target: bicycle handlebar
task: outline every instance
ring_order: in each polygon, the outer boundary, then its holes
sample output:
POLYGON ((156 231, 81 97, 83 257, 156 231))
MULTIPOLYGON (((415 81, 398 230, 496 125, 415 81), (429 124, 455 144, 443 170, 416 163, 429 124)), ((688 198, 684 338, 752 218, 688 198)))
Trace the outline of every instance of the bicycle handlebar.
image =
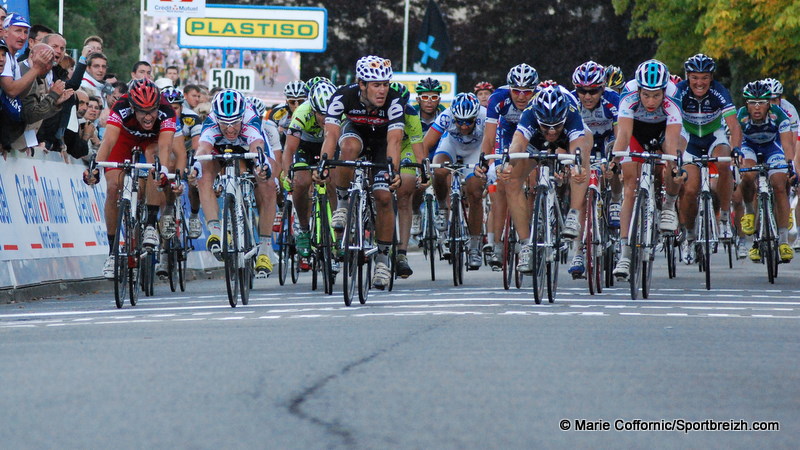
POLYGON ((199 161, 203 161, 220 160, 224 161, 231 160, 240 160, 245 159, 250 160, 259 158, 259 153, 254 153, 249 152, 247 153, 230 153, 202 155, 196 155, 195 159, 199 161))
POLYGON ((636 152, 624 151, 622 152, 613 152, 613 157, 632 157, 653 160, 678 161, 682 159, 680 156, 665 154, 645 152, 636 152))

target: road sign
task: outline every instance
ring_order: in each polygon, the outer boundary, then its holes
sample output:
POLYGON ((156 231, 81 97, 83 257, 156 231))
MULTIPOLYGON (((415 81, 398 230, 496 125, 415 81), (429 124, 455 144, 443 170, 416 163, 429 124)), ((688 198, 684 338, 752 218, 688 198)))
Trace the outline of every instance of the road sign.
POLYGON ((209 70, 209 80, 211 88, 219 87, 226 89, 235 89, 244 92, 252 92, 255 85, 256 75, 254 70, 250 69, 213 68, 209 70))
POLYGON ((206 17, 183 18, 179 20, 178 45, 183 48, 202 48, 324 52, 326 48, 327 26, 327 11, 323 8, 303 8, 221 5, 207 4, 206 9, 206 17))

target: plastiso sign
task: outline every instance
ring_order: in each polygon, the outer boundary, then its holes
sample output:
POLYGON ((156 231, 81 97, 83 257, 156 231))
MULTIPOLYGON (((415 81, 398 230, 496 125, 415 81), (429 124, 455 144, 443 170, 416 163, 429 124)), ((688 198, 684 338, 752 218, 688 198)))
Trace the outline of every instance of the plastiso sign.
POLYGON ((183 48, 212 48, 285 51, 325 52, 327 32, 327 11, 323 8, 252 7, 208 4, 205 17, 196 17, 182 18, 179 24, 178 45, 183 48))
POLYGON ((191 17, 205 16, 206 0, 148 0, 147 14, 151 16, 191 17))

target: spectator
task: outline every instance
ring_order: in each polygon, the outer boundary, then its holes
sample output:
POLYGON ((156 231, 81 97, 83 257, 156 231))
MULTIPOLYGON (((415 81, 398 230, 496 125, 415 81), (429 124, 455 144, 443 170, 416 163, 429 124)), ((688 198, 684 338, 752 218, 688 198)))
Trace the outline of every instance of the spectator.
POLYGON ((31 48, 35 45, 43 41, 44 37, 53 32, 53 30, 46 26, 39 24, 35 24, 29 29, 28 44, 26 50, 17 59, 18 63, 24 61, 28 58, 31 48))
POLYGON ((74 92, 77 99, 76 115, 79 125, 77 130, 66 129, 64 135, 64 141, 69 155, 76 159, 84 157, 89 154, 89 148, 88 143, 92 134, 96 134, 92 128, 86 129, 87 124, 84 117, 88 109, 89 100, 89 96, 84 90, 80 89, 74 92))
POLYGON ((112 86, 113 90, 108 94, 106 96, 103 109, 98 120, 98 136, 102 139, 107 119, 114 105, 121 97, 127 93, 127 84, 120 82, 115 82, 112 86))
POLYGON ((101 143, 97 131, 97 127, 96 123, 102 110, 102 100, 97 97, 89 97, 87 107, 83 117, 85 121, 83 129, 84 129, 83 138, 89 141, 94 154, 101 143))
POLYGON ((153 80, 152 73, 152 67, 149 62, 145 61, 137 61, 133 66, 131 73, 131 80, 144 79, 153 80))
MULTIPOLYGON (((9 55, 9 50, 3 41, 0 40, 0 74, 4 70, 7 56, 9 55)), ((4 104, 0 102, 0 117, 3 120, 0 120, 0 135, 4 135, 8 134, 5 124, 5 115, 3 114, 4 104)), ((0 147, 0 153, 1 151, 3 156, 5 159, 5 153, 0 147)), ((5 10, 0 7, 0 14, 5 10)), ((0 97, 3 97, 2 90, 0 90, 0 97)), ((0 26, 0 31, 2 28, 0 26)))
POLYGON ((71 78, 74 72, 76 61, 69 55, 65 55, 59 63, 60 67, 66 71, 68 75, 68 78, 71 78))
POLYGON ((51 63, 53 59, 53 51, 49 48, 40 52, 40 60, 31 59, 35 69, 23 76, 19 64, 13 57, 25 45, 30 27, 25 18, 18 14, 13 13, 8 15, 4 21, 3 26, 6 32, 6 44, 12 57, 8 58, 4 70, 0 76, 0 87, 9 98, 16 98, 26 94, 37 77, 46 73, 51 69, 51 63))
MULTIPOLYGON (((49 72, 41 73, 32 67, 28 73, 40 74, 35 79, 30 89, 23 99, 22 116, 25 125, 24 132, 17 136, 11 135, 12 142, 11 149, 16 150, 22 150, 37 145, 36 138, 36 132, 39 128, 43 120, 56 114, 61 110, 61 105, 73 95, 73 90, 66 88, 64 80, 55 80, 49 88, 45 76, 49 72)), ((54 60, 54 52, 48 44, 40 43, 31 48, 30 59, 35 62, 49 57, 48 66, 52 67, 54 60)))
POLYGON ((179 69, 177 66, 168 66, 166 69, 165 77, 171 80, 173 86, 177 88, 180 84, 180 80, 179 69))
POLYGON ((84 40, 83 46, 88 46, 93 50, 89 53, 103 53, 103 39, 98 36, 93 35, 88 37, 84 40))
POLYGON ((101 53, 92 53, 87 59, 87 64, 86 73, 83 77, 81 87, 87 90, 90 95, 100 96, 105 85, 105 76, 108 68, 107 61, 107 57, 101 53))
POLYGON ((199 86, 195 85, 187 85, 184 89, 184 94, 185 100, 184 109, 188 108, 190 112, 194 112, 198 104, 201 103, 201 90, 199 86))
POLYGON ((5 20, 8 14, 6 9, 1 4, 0 6, 0 40, 4 41, 5 37, 5 31, 2 25, 5 20))

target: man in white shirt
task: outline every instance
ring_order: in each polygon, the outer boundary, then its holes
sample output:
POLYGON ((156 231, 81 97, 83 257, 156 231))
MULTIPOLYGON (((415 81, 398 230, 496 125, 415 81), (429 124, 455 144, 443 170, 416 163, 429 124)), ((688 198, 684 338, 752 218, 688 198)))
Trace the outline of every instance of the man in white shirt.
POLYGON ((40 51, 36 58, 30 58, 34 68, 22 76, 19 64, 13 56, 24 47, 27 41, 30 26, 25 18, 18 14, 10 13, 3 22, 3 27, 6 33, 6 44, 9 48, 9 52, 4 69, 0 77, 0 87, 9 98, 16 98, 26 94, 37 77, 45 75, 50 70, 53 59, 53 49, 40 51))

